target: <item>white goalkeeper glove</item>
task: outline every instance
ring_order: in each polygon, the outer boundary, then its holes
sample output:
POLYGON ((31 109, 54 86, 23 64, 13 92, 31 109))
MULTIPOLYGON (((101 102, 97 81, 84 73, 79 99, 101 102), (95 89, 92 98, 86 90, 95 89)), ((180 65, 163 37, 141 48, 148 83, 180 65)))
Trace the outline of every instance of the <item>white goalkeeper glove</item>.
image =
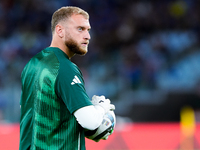
POLYGON ((109 132, 105 135, 104 136, 103 138, 102 136, 102 140, 107 140, 110 135, 113 134, 114 130, 111 130, 111 132, 109 132))
POLYGON ((108 133, 101 139, 103 140, 107 140, 109 136, 110 135, 112 134, 108 133))
POLYGON ((97 105, 102 107, 105 111, 105 113, 106 113, 111 110, 111 111, 115 110, 115 106, 112 104, 110 104, 110 100, 105 98, 105 96, 98 96, 94 95, 92 98, 92 102, 95 107, 97 105))

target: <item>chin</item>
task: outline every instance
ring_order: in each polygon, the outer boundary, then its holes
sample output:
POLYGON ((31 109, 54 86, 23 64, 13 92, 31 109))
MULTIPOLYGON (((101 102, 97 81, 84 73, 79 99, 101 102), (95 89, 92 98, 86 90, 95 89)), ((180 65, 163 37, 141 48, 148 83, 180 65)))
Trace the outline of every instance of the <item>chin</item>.
POLYGON ((75 54, 82 55, 83 56, 84 55, 88 52, 86 51, 88 50, 82 49, 80 51, 75 54))
POLYGON ((81 53, 84 55, 89 51, 86 49, 81 49, 81 53))
POLYGON ((79 54, 83 56, 87 54, 87 51, 83 52, 85 53, 79 54))

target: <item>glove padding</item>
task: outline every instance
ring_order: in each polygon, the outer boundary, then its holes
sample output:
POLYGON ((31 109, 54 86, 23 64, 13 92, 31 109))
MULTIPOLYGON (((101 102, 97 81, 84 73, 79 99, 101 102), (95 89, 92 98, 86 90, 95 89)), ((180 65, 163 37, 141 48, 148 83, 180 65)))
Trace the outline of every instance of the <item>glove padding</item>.
POLYGON ((113 134, 114 130, 112 130, 112 131, 108 133, 105 135, 104 136, 103 138, 102 136, 102 140, 107 140, 110 135, 113 134))
POLYGON ((103 107, 104 111, 105 109, 105 113, 106 113, 111 110, 111 111, 115 110, 115 106, 112 104, 110 104, 110 100, 105 98, 105 96, 98 96, 94 95, 92 98, 92 102, 94 106, 97 105, 103 107))

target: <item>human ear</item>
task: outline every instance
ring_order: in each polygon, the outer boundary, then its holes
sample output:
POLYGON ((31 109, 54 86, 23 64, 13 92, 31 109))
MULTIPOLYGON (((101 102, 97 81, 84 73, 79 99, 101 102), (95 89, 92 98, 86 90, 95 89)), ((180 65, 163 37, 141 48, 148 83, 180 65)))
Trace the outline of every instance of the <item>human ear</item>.
POLYGON ((62 26, 58 24, 57 24, 55 28, 55 30, 58 36, 61 38, 64 36, 64 31, 62 26))

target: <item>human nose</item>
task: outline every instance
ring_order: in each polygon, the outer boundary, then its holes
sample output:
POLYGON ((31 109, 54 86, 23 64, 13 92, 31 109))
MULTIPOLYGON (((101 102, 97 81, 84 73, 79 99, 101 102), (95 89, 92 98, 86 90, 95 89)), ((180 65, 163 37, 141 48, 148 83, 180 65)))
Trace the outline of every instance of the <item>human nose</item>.
POLYGON ((86 31, 85 37, 84 38, 88 40, 92 39, 91 38, 89 31, 86 31))

